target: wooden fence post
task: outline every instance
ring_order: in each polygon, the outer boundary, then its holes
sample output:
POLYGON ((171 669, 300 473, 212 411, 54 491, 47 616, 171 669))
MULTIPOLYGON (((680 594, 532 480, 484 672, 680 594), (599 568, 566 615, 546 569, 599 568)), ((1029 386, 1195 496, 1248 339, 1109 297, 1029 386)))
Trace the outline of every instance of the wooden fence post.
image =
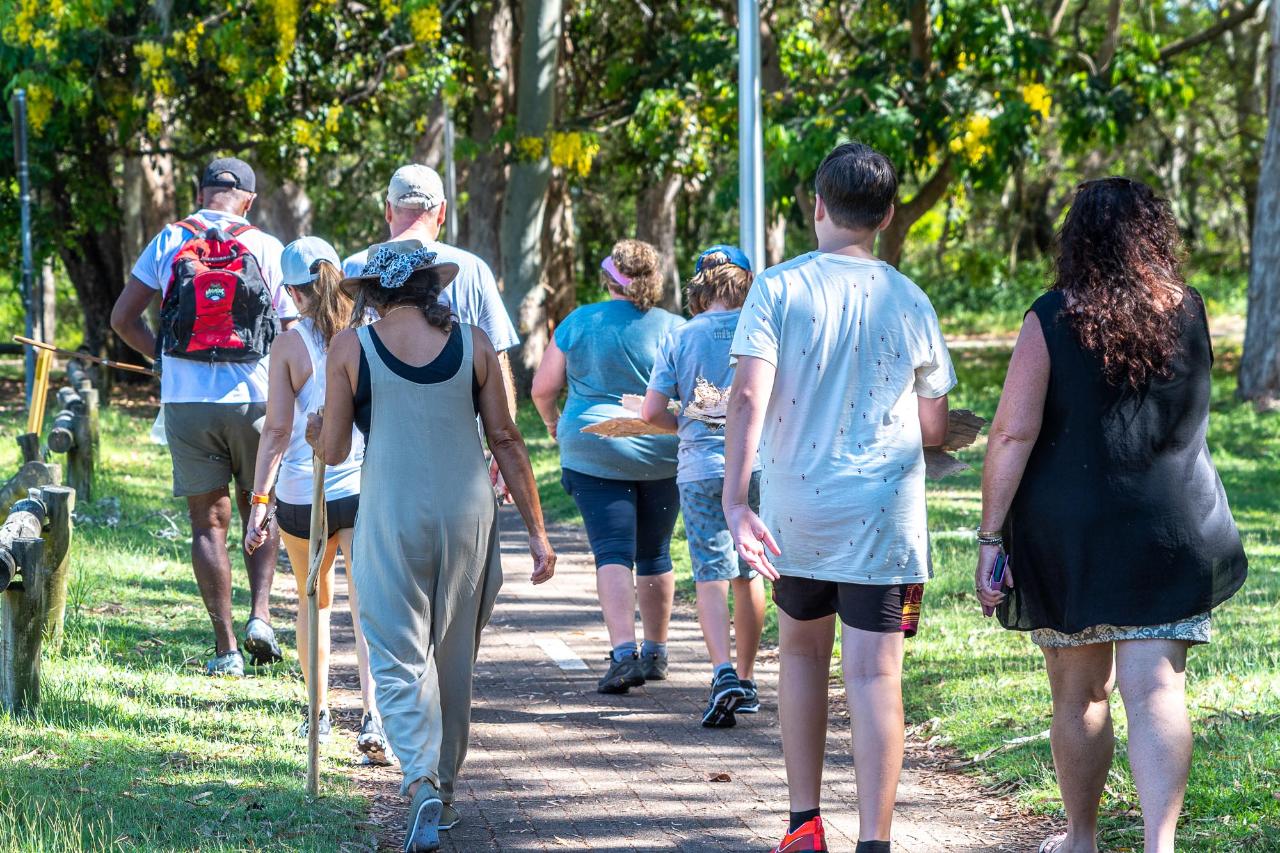
POLYGON ((16 568, 19 575, 0 596, 0 705, 13 714, 31 711, 39 702, 40 657, 46 614, 46 598, 49 573, 46 563, 45 539, 40 538, 47 515, 39 491, 33 490, 31 498, 17 502, 0 529, 0 548, 16 568))
POLYGON ((44 562, 48 575, 46 582, 44 635, 52 651, 59 652, 63 641, 73 523, 73 514, 77 494, 75 489, 65 486, 51 486, 41 490, 40 494, 47 511, 44 562))
POLYGON ((62 479, 62 468, 59 463, 27 462, 19 470, 0 486, 0 516, 7 516, 14 503, 23 498, 27 497, 31 489, 36 489, 60 483, 62 479))
POLYGON ((48 447, 53 452, 67 454, 67 482, 85 502, 91 501, 92 497, 97 451, 97 392, 86 384, 81 393, 67 386, 59 390, 58 399, 62 408, 55 417, 48 439, 48 447))

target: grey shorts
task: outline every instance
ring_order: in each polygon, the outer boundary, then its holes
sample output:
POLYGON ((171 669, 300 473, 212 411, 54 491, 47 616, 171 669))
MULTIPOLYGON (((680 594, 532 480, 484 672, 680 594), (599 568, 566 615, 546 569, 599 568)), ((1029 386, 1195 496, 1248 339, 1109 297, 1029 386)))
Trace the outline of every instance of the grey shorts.
POLYGON ((186 497, 210 493, 224 487, 233 479, 240 490, 246 492, 252 491, 257 450, 266 410, 266 403, 195 403, 167 403, 163 406, 166 435, 171 456, 173 472, 173 493, 175 497, 186 497))
MULTIPOLYGON (((739 578, 755 578, 756 572, 738 556, 722 509, 723 477, 679 483, 681 505, 695 582, 727 581, 739 578)), ((760 472, 754 472, 750 481, 749 504, 754 511, 759 511, 760 472)))

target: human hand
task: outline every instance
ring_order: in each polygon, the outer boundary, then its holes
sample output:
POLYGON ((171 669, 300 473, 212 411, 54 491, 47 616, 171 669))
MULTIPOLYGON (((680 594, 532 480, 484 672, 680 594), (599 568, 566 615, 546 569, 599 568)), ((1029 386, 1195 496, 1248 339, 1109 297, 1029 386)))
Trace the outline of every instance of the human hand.
POLYGON ((510 504, 512 501, 512 496, 510 490, 506 484, 495 456, 490 462, 489 473, 491 483, 498 501, 502 504, 510 504))
POLYGON ((270 520, 268 516, 269 509, 267 504, 256 503, 252 504, 244 538, 244 548, 246 553, 251 555, 267 541, 269 535, 270 520))
POLYGON ((771 533, 759 517, 748 506, 738 505, 730 508, 727 514, 728 527, 740 557, 763 576, 771 580, 776 580, 781 576, 769 559, 769 554, 776 556, 781 554, 780 549, 771 533))
POLYGON ((323 415, 317 412, 309 414, 305 434, 305 439, 317 455, 321 455, 320 437, 323 426, 323 415))
POLYGON ((534 568, 531 578, 532 583, 536 585, 550 580, 554 574, 557 557, 547 538, 545 531, 540 531, 530 534, 529 541, 530 552, 534 562, 534 568))
POLYGON ((992 590, 991 583, 996 559, 1000 552, 1000 547, 993 545, 981 545, 975 575, 975 591, 986 616, 991 616, 995 609, 1006 597, 1005 589, 1014 587, 1014 581, 1010 562, 1006 562, 1003 579, 1000 589, 992 590))

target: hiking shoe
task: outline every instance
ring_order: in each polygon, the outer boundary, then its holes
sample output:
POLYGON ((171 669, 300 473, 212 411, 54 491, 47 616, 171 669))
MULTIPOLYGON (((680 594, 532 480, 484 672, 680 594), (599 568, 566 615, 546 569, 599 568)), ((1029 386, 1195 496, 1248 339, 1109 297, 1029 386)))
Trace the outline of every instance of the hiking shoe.
POLYGON ((271 664, 282 660, 283 656, 273 630, 264 620, 255 617, 250 619, 246 626, 246 633, 242 644, 245 651, 249 654, 251 661, 255 666, 271 664))
POLYGON ((760 706, 758 692, 755 682, 749 679, 740 679, 740 684, 745 691, 745 695, 734 711, 739 714, 755 714, 759 712, 760 706))
POLYGON ((821 816, 817 816, 805 823, 794 831, 787 833, 777 847, 773 849, 772 853, 794 853, 818 851, 825 853, 828 849, 825 843, 825 834, 821 816))
POLYGON ((244 677, 244 659, 239 650, 234 650, 221 654, 217 654, 206 663, 206 674, 210 676, 244 677))
POLYGON ((631 687, 643 685, 646 680, 639 656, 633 653, 631 657, 618 660, 611 653, 608 657, 610 663, 609 670, 598 682, 598 692, 604 694, 626 694, 631 687))
MULTIPOLYGON (((317 725, 318 733, 318 742, 323 743, 327 743, 331 735, 332 729, 332 724, 328 708, 320 709, 317 725)), ((309 734, 309 713, 304 712, 303 721, 297 730, 297 736, 302 739, 307 739, 309 734)))
POLYGON ((357 740, 357 748, 363 754, 366 764, 380 766, 390 766, 391 762, 388 757, 389 750, 385 732, 379 719, 370 713, 365 713, 357 740))
POLYGON ((662 681, 667 679, 668 671, 668 660, 666 656, 655 653, 641 655, 641 662, 643 678, 647 681, 662 681))
POLYGON ((461 821, 461 812, 450 803, 445 803, 442 808, 442 812, 438 828, 441 831, 447 831, 452 829, 458 825, 461 821))
POLYGON ((709 728, 728 728, 736 725, 735 710, 747 694, 734 669, 724 669, 712 682, 708 706, 702 717, 701 726, 709 728))
POLYGON ((404 849, 405 853, 426 853, 440 849, 439 826, 443 810, 443 803, 434 787, 424 780, 415 795, 409 810, 404 849))

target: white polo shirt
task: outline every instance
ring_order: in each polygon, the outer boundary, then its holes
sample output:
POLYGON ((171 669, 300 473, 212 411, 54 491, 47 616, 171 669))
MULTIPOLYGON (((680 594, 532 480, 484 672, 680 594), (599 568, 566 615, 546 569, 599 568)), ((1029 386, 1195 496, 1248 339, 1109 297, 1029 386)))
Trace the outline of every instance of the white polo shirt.
MULTIPOLYGON (((162 366, 161 403, 199 402, 232 403, 264 402, 267 398, 268 378, 268 357, 256 363, 207 363, 178 358, 166 358, 162 366)), ((189 232, 175 224, 169 224, 153 238, 136 261, 131 273, 145 285, 164 294, 171 283, 173 259, 189 238, 189 232)), ((296 319, 298 312, 282 283, 280 262, 283 246, 275 237, 255 228, 242 234, 239 238, 259 262, 276 311, 281 321, 296 319)), ((245 218, 220 211, 201 209, 193 216, 208 226, 229 227, 249 222, 245 218)))

